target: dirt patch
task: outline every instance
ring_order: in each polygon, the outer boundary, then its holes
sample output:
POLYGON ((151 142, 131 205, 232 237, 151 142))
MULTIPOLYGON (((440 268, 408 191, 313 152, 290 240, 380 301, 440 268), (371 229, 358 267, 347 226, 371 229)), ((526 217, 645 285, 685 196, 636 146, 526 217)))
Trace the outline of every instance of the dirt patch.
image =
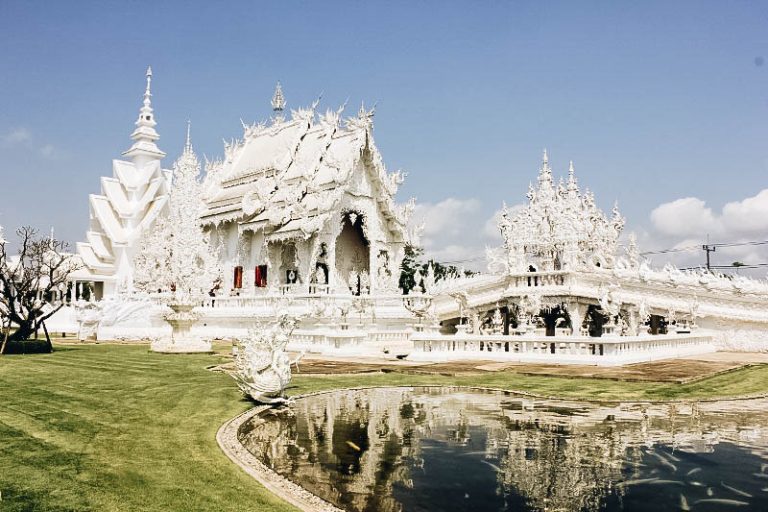
POLYGON ((554 365, 484 361, 457 361, 427 364, 404 361, 395 362, 386 360, 369 361, 340 360, 332 358, 325 359, 320 356, 315 356, 310 360, 303 360, 300 364, 300 373, 321 375, 390 372, 419 375, 435 375, 452 376, 478 374, 488 372, 507 372, 525 375, 605 379, 623 381, 689 383, 755 364, 746 357, 740 361, 735 358, 724 358, 720 360, 709 358, 705 360, 693 359, 674 359, 627 365, 619 367, 605 367, 582 365, 554 365))
POLYGON ((573 377, 607 379, 621 381, 658 382, 690 383, 751 365, 747 363, 704 361, 684 359, 668 360, 633 364, 620 367, 605 367, 570 365, 530 365, 514 364, 505 366, 496 371, 508 371, 528 375, 573 377))

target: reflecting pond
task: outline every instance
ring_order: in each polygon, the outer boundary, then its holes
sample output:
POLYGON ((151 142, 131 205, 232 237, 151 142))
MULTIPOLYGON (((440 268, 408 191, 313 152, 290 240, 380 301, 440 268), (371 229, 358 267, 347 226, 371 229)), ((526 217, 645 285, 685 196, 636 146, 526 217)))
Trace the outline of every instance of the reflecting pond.
POLYGON ((611 405, 534 399, 510 393, 443 387, 414 387, 339 391, 303 398, 288 407, 267 411, 242 425, 238 436, 245 447, 273 470, 346 511, 557 511, 768 510, 768 403, 766 399, 657 405, 624 403, 611 405))

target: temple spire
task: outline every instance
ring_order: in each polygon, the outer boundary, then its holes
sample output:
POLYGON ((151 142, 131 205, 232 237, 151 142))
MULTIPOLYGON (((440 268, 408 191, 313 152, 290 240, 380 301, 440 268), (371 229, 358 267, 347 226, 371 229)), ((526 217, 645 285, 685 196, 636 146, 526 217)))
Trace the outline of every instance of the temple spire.
POLYGON ((546 149, 543 149, 542 164, 539 174, 538 180, 540 184, 546 182, 552 185, 552 174, 551 169, 549 165, 549 161, 548 154, 546 149))
POLYGON ((574 167, 572 159, 569 163, 569 167, 567 185, 567 189, 573 192, 578 191, 578 186, 575 174, 574 167))
POLYGON ((191 135, 191 120, 187 119, 187 128, 185 144, 184 148, 184 152, 188 153, 192 152, 191 135))
POLYGON ((276 85, 275 91, 273 97, 271 101, 272 108, 276 116, 281 116, 286 104, 285 97, 284 97, 280 81, 278 81, 276 85))
POLYGON ((146 88, 144 93, 143 102, 138 119, 135 124, 136 128, 130 137, 135 141, 131 148, 122 154, 125 156, 143 159, 160 159, 166 155, 157 147, 156 142, 160 137, 155 129, 156 124, 151 103, 151 92, 152 70, 149 66, 146 72, 146 88))
POLYGON ((144 103, 147 107, 150 103, 151 93, 151 89, 152 71, 151 66, 148 66, 146 73, 146 86, 144 98, 144 103))

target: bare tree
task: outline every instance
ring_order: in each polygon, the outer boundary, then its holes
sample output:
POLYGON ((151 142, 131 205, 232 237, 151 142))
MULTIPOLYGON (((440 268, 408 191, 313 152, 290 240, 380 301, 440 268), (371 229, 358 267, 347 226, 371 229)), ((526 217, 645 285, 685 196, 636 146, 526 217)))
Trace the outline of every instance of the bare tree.
POLYGON ((52 237, 39 237, 37 230, 30 227, 22 227, 16 231, 19 241, 18 255, 12 258, 8 253, 8 243, 3 237, 0 228, 0 316, 5 327, 4 339, 0 339, 0 354, 5 351, 7 341, 18 341, 28 339, 42 327, 46 330, 46 337, 50 350, 52 348, 44 322, 59 310, 64 304, 63 300, 53 301, 54 292, 64 292, 69 276, 83 266, 79 257, 66 252, 68 244, 52 237), (16 330, 9 335, 10 326, 15 324, 16 330))

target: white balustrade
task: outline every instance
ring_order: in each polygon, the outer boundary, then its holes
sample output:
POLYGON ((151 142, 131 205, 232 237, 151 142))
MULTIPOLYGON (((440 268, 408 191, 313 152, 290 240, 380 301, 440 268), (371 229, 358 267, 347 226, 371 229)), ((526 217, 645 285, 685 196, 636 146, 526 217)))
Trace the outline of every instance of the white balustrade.
POLYGON ((411 336, 415 350, 408 359, 436 360, 481 359, 527 362, 543 362, 559 364, 579 364, 616 365, 672 358, 711 352, 715 350, 711 336, 683 334, 659 335, 647 335, 635 337, 603 337, 539 336, 471 335, 462 334, 448 335, 425 333, 416 333, 411 336))

